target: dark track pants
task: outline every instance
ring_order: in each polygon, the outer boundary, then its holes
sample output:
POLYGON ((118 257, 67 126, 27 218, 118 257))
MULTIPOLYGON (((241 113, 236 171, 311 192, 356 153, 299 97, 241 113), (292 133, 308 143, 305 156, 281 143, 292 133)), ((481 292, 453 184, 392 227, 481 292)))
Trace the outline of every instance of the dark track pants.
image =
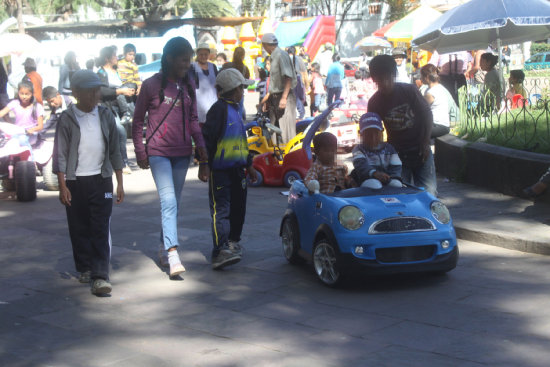
POLYGON ((227 244, 229 240, 237 242, 240 241, 246 210, 247 186, 245 172, 244 168, 234 168, 223 170, 212 170, 209 182, 209 196, 210 210, 212 218, 213 252, 213 256, 216 256, 222 247, 227 244))
POLYGON ((91 278, 109 279, 109 268, 111 247, 110 226, 110 221, 112 210, 113 184, 111 178, 104 178, 100 175, 80 176, 75 180, 67 180, 67 186, 72 196, 71 206, 66 207, 67 217, 75 264, 78 272, 91 271, 91 278))

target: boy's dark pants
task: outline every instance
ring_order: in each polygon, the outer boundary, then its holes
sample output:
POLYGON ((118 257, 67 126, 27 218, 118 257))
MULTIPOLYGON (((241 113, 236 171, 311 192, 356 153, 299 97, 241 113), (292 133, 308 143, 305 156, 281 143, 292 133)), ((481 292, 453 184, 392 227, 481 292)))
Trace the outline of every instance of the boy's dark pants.
POLYGON ((100 175, 80 176, 75 180, 68 180, 67 185, 72 197, 71 206, 66 206, 67 217, 75 264, 78 272, 91 271, 91 278, 109 279, 109 269, 111 245, 110 230, 110 221, 112 210, 113 183, 111 178, 104 178, 100 175))
POLYGON ((209 198, 210 210, 212 218, 212 232, 214 245, 212 256, 217 256, 222 246, 226 245, 229 240, 239 242, 244 223, 246 208, 247 188, 246 177, 244 168, 240 167, 222 170, 212 170, 209 182, 209 198))

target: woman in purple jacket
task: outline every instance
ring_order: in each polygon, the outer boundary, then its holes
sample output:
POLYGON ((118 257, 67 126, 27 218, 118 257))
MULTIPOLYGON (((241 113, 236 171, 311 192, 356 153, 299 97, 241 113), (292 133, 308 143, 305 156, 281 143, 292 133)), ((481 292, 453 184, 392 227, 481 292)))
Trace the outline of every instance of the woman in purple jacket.
POLYGON ((144 170, 150 167, 160 197, 162 226, 159 254, 161 266, 170 266, 170 276, 174 277, 185 271, 177 251, 178 246, 177 217, 181 194, 189 164, 192 158, 192 139, 195 143, 200 162, 207 162, 205 145, 198 122, 195 89, 194 83, 188 76, 193 50, 188 41, 181 37, 175 37, 168 41, 164 48, 161 63, 161 71, 143 82, 140 94, 137 99, 132 130, 133 140, 138 165, 144 170), (148 115, 146 143, 143 142, 143 125, 146 112, 148 115))

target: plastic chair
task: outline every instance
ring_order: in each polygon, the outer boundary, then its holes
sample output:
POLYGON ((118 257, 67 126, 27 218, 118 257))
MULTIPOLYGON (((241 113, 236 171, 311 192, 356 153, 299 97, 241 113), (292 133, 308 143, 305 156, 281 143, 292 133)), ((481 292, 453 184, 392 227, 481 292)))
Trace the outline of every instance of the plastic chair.
POLYGON ((512 98, 512 109, 519 108, 523 108, 523 107, 528 105, 529 104, 529 100, 528 99, 524 99, 522 95, 520 94, 515 94, 512 98))

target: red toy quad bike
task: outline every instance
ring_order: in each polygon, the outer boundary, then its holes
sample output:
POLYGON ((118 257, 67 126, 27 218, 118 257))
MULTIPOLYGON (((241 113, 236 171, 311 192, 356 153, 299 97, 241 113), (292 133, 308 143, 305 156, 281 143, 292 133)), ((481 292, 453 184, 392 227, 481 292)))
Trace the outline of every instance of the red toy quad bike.
POLYGON ((45 185, 48 190, 58 190, 57 176, 52 173, 52 164, 53 142, 51 142, 39 139, 37 143, 32 147, 24 128, 10 123, 0 122, 0 178, 3 188, 8 191, 15 191, 16 195, 18 201, 32 201, 36 199, 36 175, 37 167, 41 171, 45 185))

